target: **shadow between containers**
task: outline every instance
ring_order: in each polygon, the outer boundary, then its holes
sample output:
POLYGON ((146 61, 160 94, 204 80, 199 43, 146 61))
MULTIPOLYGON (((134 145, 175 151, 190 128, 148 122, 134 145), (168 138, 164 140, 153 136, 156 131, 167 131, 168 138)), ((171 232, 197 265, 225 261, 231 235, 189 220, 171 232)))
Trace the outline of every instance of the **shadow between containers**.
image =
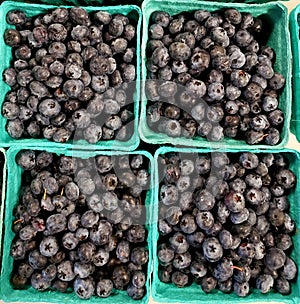
POLYGON ((6 184, 6 176, 7 170, 6 157, 6 152, 4 149, 0 148, 0 152, 1 156, 0 157, 3 157, 4 162, 3 163, 3 168, 2 181, 2 186, 1 191, 2 189, 2 195, 0 198, 0 241, 0 262, 2 259, 2 247, 3 235, 3 231, 1 228, 3 227, 4 221, 4 216, 5 202, 6 184))
MULTIPOLYGON (((82 6, 89 12, 104 10, 112 14, 121 13, 126 15, 130 15, 136 19, 136 71, 135 90, 133 98, 134 106, 134 131, 132 137, 127 141, 111 140, 105 141, 101 141, 96 144, 89 144, 86 140, 70 141, 66 143, 59 143, 43 139, 26 138, 22 139, 12 139, 7 132, 5 126, 7 121, 0 113, 0 146, 7 147, 19 145, 25 146, 36 147, 42 146, 46 147, 63 148, 70 148, 94 150, 107 150, 132 151, 138 147, 140 140, 138 132, 139 100, 140 102, 140 61, 141 63, 140 55, 142 12, 138 6, 132 5, 119 5, 115 6, 82 6)), ((55 0, 55 5, 35 4, 30 4, 18 2, 8 1, 3 2, 0 6, 0 46, 2 58, 0 62, 0 74, 2 75, 4 70, 9 67, 12 58, 11 47, 5 44, 3 37, 4 35, 4 31, 8 28, 12 28, 14 27, 6 23, 6 14, 11 10, 17 9, 20 10, 25 10, 28 16, 33 16, 61 6, 68 8, 73 6, 66 6, 64 1, 55 0)), ((0 85, 0 109, 4 101, 5 95, 11 88, 1 80, 0 85)))
MULTIPOLYGON (((4 223, 1 223, 1 231, 4 235, 0 282, 0 299, 6 302, 24 302, 24 298, 28 302, 72 303, 77 304, 82 303, 83 300, 76 296, 74 292, 70 293, 62 293, 54 291, 48 291, 40 292, 31 287, 21 290, 14 289, 10 282, 10 278, 13 267, 13 259, 10 255, 10 251, 11 243, 15 235, 11 228, 13 220, 13 210, 19 200, 19 191, 22 183, 21 176, 23 171, 16 163, 15 158, 18 152, 27 148, 19 148, 13 147, 8 150, 6 155, 7 163, 7 182, 5 206, 4 223)), ((133 300, 128 296, 126 291, 117 290, 113 295, 107 298, 100 298, 94 296, 88 300, 83 301, 87 303, 127 304, 145 304, 149 302, 150 292, 150 284, 152 269, 153 252, 152 250, 153 208, 154 170, 154 164, 152 155, 146 151, 123 152, 105 151, 86 151, 62 149, 57 149, 48 147, 30 148, 35 151, 45 151, 59 155, 63 155, 85 159, 99 155, 115 156, 124 155, 130 155, 141 154, 149 160, 149 172, 151 173, 150 186, 145 198, 146 214, 146 228, 148 232, 147 241, 149 253, 149 258, 147 270, 146 293, 142 300, 133 300)))
POLYGON ((176 146, 183 146, 217 148, 223 147, 238 148, 247 150, 273 148, 281 148, 285 147, 288 141, 291 116, 292 97, 291 92, 291 46, 288 25, 288 11, 285 6, 277 2, 273 2, 262 4, 228 3, 220 2, 178 0, 174 1, 145 0, 142 5, 143 19, 142 38, 142 46, 141 50, 142 58, 142 66, 141 71, 142 75, 141 100, 141 108, 139 130, 141 138, 144 142, 155 144, 172 144, 176 146), (149 22, 151 15, 154 11, 163 10, 167 11, 171 15, 186 11, 194 11, 198 9, 205 9, 210 11, 214 11, 228 8, 235 8, 242 12, 251 12, 254 16, 265 15, 269 18, 270 23, 272 23, 273 30, 267 42, 267 44, 275 50, 277 59, 274 66, 275 70, 284 75, 286 79, 286 84, 284 89, 279 98, 279 108, 283 111, 285 119, 281 134, 281 142, 273 147, 264 144, 254 145, 248 145, 245 141, 226 138, 219 142, 211 142, 204 138, 198 136, 192 139, 188 139, 183 137, 170 137, 162 133, 157 133, 150 129, 147 123, 146 117, 147 113, 147 100, 145 92, 145 82, 147 78, 147 71, 146 64, 147 60, 146 53, 146 49, 148 37, 148 32, 149 22))
POLYGON ((290 13, 290 29, 292 46, 293 58, 293 99, 292 118, 291 127, 292 131, 296 136, 297 139, 300 143, 300 84, 300 24, 299 26, 300 18, 299 20, 300 14, 300 4, 290 13))
MULTIPOLYGON (((208 303, 206 304, 221 303, 229 304, 232 303, 254 303, 271 302, 293 304, 298 304, 300 301, 300 272, 298 271, 296 283, 291 284, 292 288, 291 294, 285 296, 274 292, 270 292, 266 294, 262 294, 257 290, 250 290, 251 294, 244 298, 238 297, 235 293, 225 294, 218 290, 212 292, 207 294, 201 289, 201 286, 194 283, 190 286, 182 288, 175 287, 174 284, 168 284, 161 282, 158 276, 158 268, 159 264, 157 254, 157 243, 160 235, 156 224, 153 228, 152 242, 153 240, 153 276, 151 290, 153 299, 158 302, 177 303, 208 303)), ((300 227, 300 207, 299 203, 300 191, 300 152, 290 149, 268 149, 268 151, 264 151, 260 149, 254 149, 252 153, 266 154, 267 153, 283 153, 288 159, 290 163, 290 167, 296 176, 297 180, 296 188, 289 194, 290 204, 290 213, 296 224, 296 231, 293 237, 293 250, 291 256, 299 268, 300 262, 300 240, 298 231, 300 227)), ((155 172, 155 183, 153 211, 153 223, 158 223, 159 198, 159 184, 158 159, 161 155, 171 152, 188 153, 211 153, 216 152, 239 153, 246 151, 242 149, 222 149, 214 150, 208 149, 182 148, 166 147, 158 148, 154 156, 155 172)))

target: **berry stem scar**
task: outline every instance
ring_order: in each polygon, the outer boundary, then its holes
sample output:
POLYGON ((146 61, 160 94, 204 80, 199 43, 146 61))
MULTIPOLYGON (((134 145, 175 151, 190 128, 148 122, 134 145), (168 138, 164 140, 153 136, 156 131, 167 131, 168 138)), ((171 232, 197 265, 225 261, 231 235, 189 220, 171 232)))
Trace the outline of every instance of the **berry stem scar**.
POLYGON ((243 271, 243 268, 236 266, 232 265, 234 266, 231 266, 232 269, 236 269, 240 271, 243 271))

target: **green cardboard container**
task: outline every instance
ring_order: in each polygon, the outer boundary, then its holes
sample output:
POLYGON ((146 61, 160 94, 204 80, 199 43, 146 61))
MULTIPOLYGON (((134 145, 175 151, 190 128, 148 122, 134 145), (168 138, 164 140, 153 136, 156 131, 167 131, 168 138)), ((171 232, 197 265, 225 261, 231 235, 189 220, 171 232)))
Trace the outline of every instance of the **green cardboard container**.
MULTIPOLYGON (((274 1, 275 0, 229 0, 228 3, 239 3, 256 4, 261 4, 274 1)), ((224 0, 207 0, 209 1, 220 2, 224 2, 224 0)), ((288 0, 282 0, 285 1, 290 1, 288 0)))
POLYGON ((146 48, 148 37, 148 31, 150 16, 155 11, 164 10, 173 15, 186 11, 193 11, 199 9, 205 9, 211 11, 215 11, 233 7, 243 12, 250 12, 255 16, 261 16, 268 21, 272 28, 267 44, 275 50, 276 56, 275 70, 284 75, 286 79, 286 85, 279 99, 279 108, 283 110, 285 116, 285 120, 281 135, 281 142, 274 147, 279 148, 283 148, 288 142, 291 111, 291 53, 290 40, 288 26, 288 12, 285 6, 277 2, 250 5, 242 3, 225 3, 197 1, 181 0, 172 1, 168 0, 163 1, 157 0, 144 0, 142 7, 143 15, 142 64, 142 88, 140 124, 139 128, 141 139, 149 143, 158 144, 169 143, 178 146, 203 147, 210 147, 212 148, 225 147, 245 149, 255 149, 270 148, 270 146, 264 145, 249 145, 243 140, 237 140, 225 138, 222 142, 211 142, 201 137, 196 137, 192 139, 187 139, 183 137, 172 138, 162 133, 157 133, 150 129, 146 120, 146 112, 147 100, 145 92, 145 80, 147 79, 146 56, 146 48))
MULTIPOLYGON (((71 5, 78 6, 81 4, 76 0, 52 0, 51 3, 53 5, 58 5, 56 6, 63 5, 71 5)), ((38 1, 45 4, 49 4, 50 2, 46 0, 36 0, 38 1)), ((101 4, 101 2, 98 3, 101 4)))
POLYGON ((149 159, 149 171, 151 174, 150 186, 147 192, 145 201, 146 215, 146 228, 148 231, 147 243, 148 241, 149 259, 147 272, 146 293, 142 300, 133 300, 128 296, 126 291, 115 290, 115 294, 107 298, 92 297, 91 299, 83 301, 73 293, 62 293, 54 291, 50 291, 40 292, 31 287, 23 290, 15 290, 10 283, 10 278, 13 267, 13 260, 10 254, 10 247, 15 235, 11 228, 12 223, 14 219, 13 212, 14 207, 18 204, 19 198, 19 191, 23 180, 21 180, 23 171, 15 162, 15 158, 18 152, 23 149, 12 147, 7 152, 8 175, 5 205, 5 211, 4 224, 2 228, 4 235, 3 250, 0 281, 0 299, 6 302, 34 302, 65 303, 101 303, 114 304, 131 303, 144 304, 148 303, 150 292, 150 279, 152 267, 152 212, 153 192, 152 192, 154 176, 153 172, 153 159, 152 155, 145 151, 139 151, 126 153, 122 152, 94 151, 86 151, 48 148, 42 147, 33 150, 46 151, 60 155, 65 155, 84 159, 98 155, 106 155, 113 156, 133 154, 141 154, 149 159))
POLYGON ((290 28, 292 45, 293 57, 293 103, 292 120, 291 127, 292 131, 296 136, 297 140, 300 141, 300 108, 299 110, 300 104, 300 33, 300 4, 290 13, 290 28))
MULTIPOLYGON (((89 12, 103 10, 107 11, 113 14, 120 13, 127 15, 136 22, 137 34, 137 46, 136 44, 137 59, 136 74, 137 72, 135 91, 133 100, 134 104, 134 114, 135 116, 133 126, 134 131, 132 136, 129 140, 124 142, 116 140, 101 141, 94 145, 88 143, 84 140, 70 141, 67 143, 58 143, 44 139, 36 139, 32 138, 20 139, 14 139, 10 137, 5 128, 7 120, 0 114, 0 146, 7 147, 18 145, 34 147, 42 146, 46 147, 61 148, 63 147, 70 148, 96 150, 107 150, 132 151, 136 149, 139 144, 138 123, 140 92, 140 35, 142 15, 140 8, 133 5, 119 5, 117 6, 89 6, 83 7, 89 12)), ((3 71, 10 66, 10 62, 12 57, 11 47, 7 46, 4 42, 3 36, 6 29, 13 27, 8 24, 5 21, 6 14, 11 10, 17 9, 25 11, 28 16, 34 16, 52 9, 54 9, 58 6, 52 5, 31 4, 9 1, 1 3, 0 10, 0 20, 2 20, 0 27, 0 47, 2 59, 0 63, 0 73, 2 78, 3 71)), ((11 88, 1 80, 0 85, 0 109, 4 101, 5 95, 11 88)), ((71 6, 65 6, 63 3, 56 1, 59 7, 59 3, 65 7, 69 8, 71 6)))
MULTIPOLYGON (((153 228, 153 234, 152 238, 153 242, 153 271, 152 296, 156 302, 181 303, 204 303, 208 304, 219 303, 231 304, 236 303, 260 303, 265 302, 288 303, 295 304, 300 302, 300 275, 298 271, 296 283, 292 284, 291 294, 285 296, 274 292, 270 292, 266 294, 262 294, 257 290, 250 290, 251 294, 244 298, 239 297, 234 293, 226 294, 216 290, 211 293, 207 294, 203 292, 201 286, 194 283, 190 286, 182 288, 178 288, 173 284, 168 284, 161 282, 158 276, 158 268, 159 264, 157 256, 157 242, 159 238, 159 233, 156 224, 153 228)), ((290 202, 290 213, 296 224, 296 232, 293 238, 294 247, 291 256, 299 267, 300 257, 300 241, 299 237, 300 219, 300 207, 299 203, 300 189, 300 152, 289 149, 270 149, 264 152, 259 148, 250 152, 257 153, 283 153, 290 160, 290 166, 297 178, 297 183, 296 187, 289 196, 290 202)), ((158 222, 158 210, 159 184, 158 159, 160 156, 170 152, 177 152, 182 154, 205 153, 212 153, 211 149, 174 148, 172 147, 162 147, 156 151, 154 158, 155 168, 155 185, 157 185, 154 192, 153 219, 153 223, 158 222)), ((217 152, 239 153, 242 152, 242 149, 221 149, 217 152)))
MULTIPOLYGON (((4 217, 4 210, 5 198, 6 180, 6 153, 4 149, 0 148, 0 153, 4 160, 3 168, 2 183, 2 195, 0 198, 0 204, 1 202, 0 211, 0 227, 4 226, 3 225, 4 217)), ((2 229, 0 229, 0 262, 2 258, 2 240, 3 238, 2 229)))

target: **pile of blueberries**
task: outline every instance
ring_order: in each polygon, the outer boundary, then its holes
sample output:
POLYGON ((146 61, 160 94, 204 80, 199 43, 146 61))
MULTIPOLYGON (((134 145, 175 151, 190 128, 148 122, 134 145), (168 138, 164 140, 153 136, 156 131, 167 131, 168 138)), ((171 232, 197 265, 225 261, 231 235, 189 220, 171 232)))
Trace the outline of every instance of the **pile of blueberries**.
POLYGON ((20 289, 26 288, 29 284, 38 291, 55 290, 62 292, 73 292, 82 299, 87 299, 93 296, 106 297, 116 294, 118 290, 127 290, 128 295, 134 299, 140 299, 144 296, 147 277, 147 267, 149 255, 147 247, 147 231, 145 227, 145 193, 149 185, 148 160, 139 154, 120 156, 98 156, 94 158, 84 159, 61 156, 46 152, 35 152, 31 150, 23 150, 17 154, 16 161, 25 172, 22 178, 24 182, 19 202, 14 211, 15 218, 12 226, 16 236, 11 245, 11 255, 15 261, 11 281, 15 288, 20 289))
POLYGON ((295 232, 295 224, 289 213, 289 193, 295 188, 296 178, 294 174, 289 168, 289 163, 283 154, 223 153, 216 153, 209 154, 187 154, 169 153, 161 156, 159 163, 161 175, 159 215, 158 229, 160 234, 157 254, 159 262, 159 277, 162 282, 168 283, 172 282, 178 287, 188 286, 194 282, 200 285, 205 293, 218 289, 225 293, 234 291, 237 295, 243 297, 249 294, 252 288, 257 288, 262 294, 273 290, 283 294, 289 294, 291 290, 290 282, 296 278, 298 268, 290 255, 293 247, 292 236, 295 232))
POLYGON ((14 138, 43 138, 63 143, 71 139, 84 139, 93 144, 103 140, 117 139, 122 141, 127 140, 132 136, 132 127, 130 123, 134 118, 133 95, 135 88, 134 81, 136 77, 136 22, 121 14, 112 15, 105 11, 101 11, 90 13, 79 7, 74 7, 70 9, 59 8, 31 18, 26 16, 24 12, 18 10, 10 11, 6 17, 7 23, 16 27, 5 30, 4 38, 5 43, 12 47, 13 58, 10 67, 5 70, 3 74, 4 81, 11 87, 5 98, 2 108, 2 115, 8 120, 6 127, 8 134, 14 138))
POLYGON ((280 134, 284 120, 284 114, 278 107, 278 98, 285 85, 285 78, 274 70, 276 52, 270 47, 265 45, 270 31, 268 22, 264 18, 256 17, 249 13, 242 13, 235 9, 227 9, 222 11, 210 12, 206 10, 199 10, 192 12, 184 12, 178 15, 170 16, 168 12, 162 11, 157 11, 152 14, 149 27, 149 39, 147 43, 147 58, 148 80, 146 84, 146 94, 148 99, 147 112, 147 123, 154 131, 165 133, 169 136, 176 137, 183 136, 187 138, 204 137, 211 141, 221 141, 224 137, 245 140, 249 145, 263 143, 269 145, 275 145, 280 142, 280 134))

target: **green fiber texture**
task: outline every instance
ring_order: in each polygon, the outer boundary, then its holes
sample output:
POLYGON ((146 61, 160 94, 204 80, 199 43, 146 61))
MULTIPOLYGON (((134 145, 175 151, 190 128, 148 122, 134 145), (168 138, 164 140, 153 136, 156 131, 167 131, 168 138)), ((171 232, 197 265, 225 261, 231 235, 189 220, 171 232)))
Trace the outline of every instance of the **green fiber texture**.
MULTIPOLYGON (((271 2, 275 0, 229 0, 226 2, 231 3, 238 3, 255 4, 261 4, 271 2)), ((224 0, 207 0, 209 1, 220 2, 224 2, 224 0)), ((282 0, 285 1, 290 1, 288 0, 282 0)))
POLYGON ((290 29, 292 45, 293 59, 293 103, 292 120, 291 127, 292 131, 296 136, 297 140, 300 141, 300 118, 299 120, 300 111, 299 106, 300 108, 300 35, 299 37, 300 29, 300 4, 290 13, 290 29))
POLYGON ((5 199, 6 181, 6 153, 4 149, 0 148, 0 155, 1 153, 4 159, 3 169, 2 182, 2 197, 0 197, 0 204, 1 202, 0 210, 0 262, 2 258, 2 243, 3 237, 2 233, 3 231, 1 228, 2 226, 3 228, 4 210, 5 199))
POLYGON ((212 142, 199 136, 192 139, 188 139, 183 137, 172 138, 162 133, 156 133, 148 127, 146 119, 146 112, 147 100, 145 92, 145 80, 147 79, 146 56, 146 48, 148 37, 148 30, 150 18, 152 13, 159 10, 163 10, 173 15, 186 11, 194 11, 198 9, 205 9, 211 11, 223 10, 227 8, 235 8, 242 12, 250 12, 256 17, 260 16, 268 21, 272 29, 270 35, 266 44, 273 48, 276 53, 275 71, 281 73, 286 79, 286 84, 284 89, 279 98, 279 108, 283 111, 285 118, 284 125, 281 134, 281 142, 273 147, 282 148, 288 143, 291 112, 291 46, 288 25, 288 12, 286 7, 278 2, 274 2, 262 4, 255 4, 251 5, 242 3, 226 3, 180 0, 175 1, 145 0, 142 5, 143 17, 142 62, 142 88, 140 124, 139 128, 140 130, 141 139, 149 143, 158 144, 169 143, 178 146, 203 147, 217 148, 226 147, 244 149, 255 149, 270 148, 271 147, 263 144, 253 146, 249 145, 243 140, 238 140, 226 138, 219 142, 212 142))
MULTIPOLYGON (((134 113, 135 117, 134 122, 134 131, 132 136, 129 140, 124 142, 116 140, 101 141, 93 145, 84 140, 72 141, 65 143, 58 143, 44 139, 36 139, 32 138, 20 139, 12 139, 7 132, 5 127, 7 120, 0 114, 0 146, 8 147, 16 145, 24 147, 28 146, 33 147, 37 147, 41 146, 46 147, 51 147, 55 148, 60 147, 95 150, 107 150, 128 151, 132 151, 136 149, 140 141, 138 131, 138 117, 139 111, 140 89, 140 35, 142 15, 140 8, 133 5, 119 5, 117 6, 105 6, 100 7, 94 6, 83 7, 89 12, 104 10, 112 14, 122 13, 136 21, 137 27, 137 40, 136 51, 137 55, 136 78, 136 88, 133 99, 134 105, 134 113)), ((17 2, 7 1, 1 4, 0 9, 0 20, 2 20, 0 27, 0 47, 2 58, 0 65, 0 74, 2 75, 3 71, 10 66, 10 62, 12 59, 12 53, 11 48, 5 44, 3 37, 5 30, 13 27, 8 24, 5 21, 6 14, 10 11, 16 9, 26 12, 27 16, 34 16, 59 7, 54 5, 29 4, 17 2)), ((5 95, 11 88, 1 80, 0 85, 0 109, 4 101, 5 95)), ((60 3, 69 9, 70 7, 60 3)))
POLYGON ((0 298, 6 302, 37 302, 66 303, 74 304, 78 303, 101 303, 114 304, 131 303, 144 304, 148 303, 150 294, 150 279, 152 268, 152 212, 153 192, 152 190, 154 177, 153 170, 154 167, 152 155, 145 151, 126 152, 90 151, 91 152, 76 150, 78 151, 64 149, 44 148, 35 148, 36 151, 47 151, 59 155, 63 155, 85 159, 91 157, 98 155, 106 155, 113 156, 133 154, 141 154, 149 159, 149 171, 151 174, 150 188, 147 193, 145 202, 146 208, 146 228, 148 231, 148 236, 147 240, 149 253, 149 259, 147 272, 146 293, 142 300, 133 300, 128 296, 126 291, 115 290, 114 294, 107 298, 100 298, 95 296, 88 300, 83 300, 76 296, 74 292, 70 293, 62 293, 54 291, 48 291, 40 292, 31 287, 23 290, 15 290, 10 283, 10 278, 13 267, 13 259, 10 255, 10 247, 15 235, 12 229, 12 224, 14 220, 13 211, 19 200, 19 193, 22 183, 22 176, 23 170, 17 164, 15 160, 16 155, 21 149, 12 146, 7 153, 8 173, 7 188, 5 206, 5 214, 3 230, 4 230, 3 257, 1 268, 0 287, 0 298))
MULTIPOLYGON (((80 1, 74 0, 52 0, 51 3, 53 5, 58 5, 56 6, 65 5, 69 5, 78 6, 83 5, 85 4, 80 4, 80 1)), ((47 0, 40 0, 38 1, 45 4, 49 4, 49 1, 47 0)), ((98 3, 98 6, 102 4, 100 0, 98 3)), ((89 2, 91 1, 87 1, 85 2, 89 2)), ((91 4, 87 4, 85 5, 89 5, 91 4)))
MULTIPOLYGON (((159 238, 159 233, 156 225, 153 229, 153 260, 154 264, 152 288, 152 295, 156 302, 181 303, 204 303, 208 304, 219 303, 223 303, 227 304, 234 303, 246 303, 253 302, 260 303, 264 302, 289 303, 295 304, 300 302, 300 277, 298 273, 296 282, 292 284, 292 290, 291 294, 285 296, 272 291, 267 294, 261 294, 257 289, 250 289, 251 294, 244 298, 238 297, 235 293, 225 294, 220 291, 216 290, 211 293, 207 294, 203 292, 201 286, 194 283, 190 287, 178 288, 173 284, 162 283, 159 279, 158 274, 158 268, 159 264, 157 256, 157 242, 159 238)), ((299 237, 300 217, 299 197, 300 195, 300 155, 297 151, 289 149, 270 149, 266 152, 269 153, 283 153, 289 160, 290 164, 290 168, 296 176, 298 181, 296 187, 289 196, 290 202, 290 215, 295 220, 296 228, 296 233, 293 237, 293 241, 294 247, 291 256, 299 266, 300 256, 300 241, 299 237)), ((154 201, 153 222, 158 222, 159 184, 158 159, 163 155, 170 152, 177 152, 182 154, 187 153, 213 153, 210 149, 177 148, 169 147, 159 148, 154 156, 155 170, 155 185, 157 185, 154 195, 154 201)), ((238 149, 221 149, 217 152, 240 153, 244 150, 238 149)), ((259 149, 251 151, 254 153, 265 153, 259 149)))

